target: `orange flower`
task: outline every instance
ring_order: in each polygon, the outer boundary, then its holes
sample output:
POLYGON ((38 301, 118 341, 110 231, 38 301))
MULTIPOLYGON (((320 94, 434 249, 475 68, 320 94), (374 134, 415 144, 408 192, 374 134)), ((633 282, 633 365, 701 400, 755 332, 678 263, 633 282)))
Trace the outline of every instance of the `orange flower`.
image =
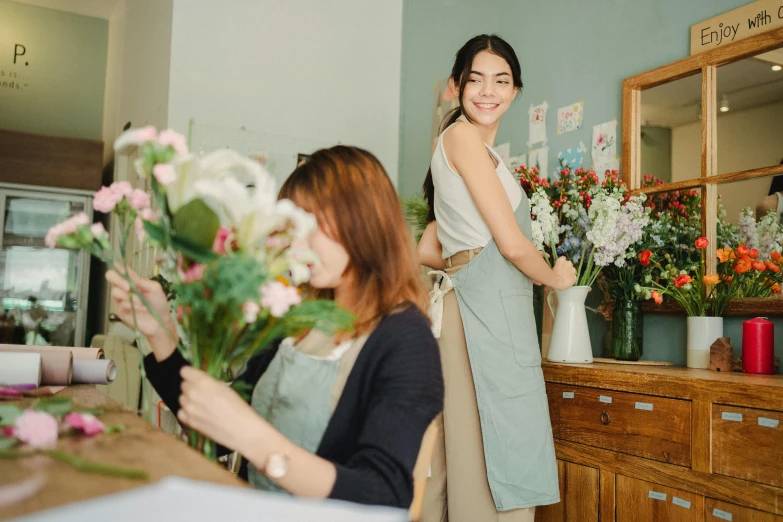
POLYGON ((749 255, 750 251, 744 244, 740 244, 737 248, 737 254, 740 256, 745 256, 749 255))
POLYGON ((727 262, 731 257, 733 251, 731 248, 725 247, 726 248, 718 249, 716 253, 718 258, 721 263, 727 262))
POLYGON ((291 284, 290 281, 285 277, 281 275, 280 275, 276 277, 276 281, 280 282, 281 283, 287 287, 292 285, 291 284))
POLYGON ((735 263, 733 268, 736 273, 741 274, 748 272, 751 268, 751 262, 752 262, 748 256, 742 256, 735 263))
POLYGON ((768 270, 772 271, 772 272, 776 273, 780 272, 780 267, 776 264, 771 261, 767 261, 765 264, 768 270))
POLYGON ((657 291, 651 291, 651 296, 656 304, 661 304, 663 300, 663 299, 659 292, 657 291))
POLYGON ((691 283, 693 281, 691 277, 690 276, 686 274, 682 274, 682 275, 677 276, 674 281, 675 286, 676 288, 680 288, 686 285, 691 283))
POLYGON ((698 249, 703 249, 707 247, 709 243, 707 239, 707 238, 702 236, 698 238, 695 242, 695 247, 698 249))
POLYGON ((719 283, 720 282, 720 278, 718 274, 708 274, 703 277, 703 283, 706 285, 715 285, 719 283))
POLYGON ((648 266, 650 263, 650 259, 653 253, 649 250, 645 250, 640 253, 638 257, 640 262, 643 266, 648 266))
POLYGON ((756 260, 752 262, 752 268, 755 270, 762 272, 766 270, 766 266, 765 263, 759 260, 756 260))
POLYGON ((780 252, 776 251, 772 251, 770 255, 771 255, 771 259, 774 261, 778 261, 783 257, 780 252))
POLYGON ((752 259, 757 259, 757 258, 759 254, 758 250, 754 248, 750 250, 749 255, 751 258, 752 259))
POLYGON ((774 283, 770 289, 771 289, 772 293, 776 294, 781 292, 781 289, 778 283, 774 283))

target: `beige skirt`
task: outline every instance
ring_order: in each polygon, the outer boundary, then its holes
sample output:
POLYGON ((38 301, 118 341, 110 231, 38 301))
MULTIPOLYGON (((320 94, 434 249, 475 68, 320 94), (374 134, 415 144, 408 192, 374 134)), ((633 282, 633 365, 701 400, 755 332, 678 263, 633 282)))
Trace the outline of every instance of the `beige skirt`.
MULTIPOLYGON (((421 522, 534 522, 535 508, 515 509, 498 513, 490 491, 486 470, 477 401, 462 321, 455 292, 451 291, 444 298, 443 321, 439 342, 445 385, 444 411, 437 421, 439 429, 431 464, 431 473, 426 486, 422 508, 421 522)), ((476 251, 458 253, 450 259, 446 273, 453 275, 474 256, 476 251)))

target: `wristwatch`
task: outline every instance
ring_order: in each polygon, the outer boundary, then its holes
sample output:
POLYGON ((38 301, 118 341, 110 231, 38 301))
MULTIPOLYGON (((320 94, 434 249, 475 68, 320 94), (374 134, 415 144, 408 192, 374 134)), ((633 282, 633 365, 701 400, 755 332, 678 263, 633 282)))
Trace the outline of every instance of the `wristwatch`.
POLYGON ((269 457, 265 466, 264 471, 266 476, 272 479, 280 479, 286 476, 289 466, 289 457, 284 454, 273 453, 269 457))

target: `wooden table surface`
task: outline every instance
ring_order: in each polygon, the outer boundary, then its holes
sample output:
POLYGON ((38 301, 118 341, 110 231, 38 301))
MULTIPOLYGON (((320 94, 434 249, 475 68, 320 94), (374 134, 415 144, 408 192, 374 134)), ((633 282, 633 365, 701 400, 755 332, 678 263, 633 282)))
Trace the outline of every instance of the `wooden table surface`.
POLYGON ((44 477, 45 484, 37 493, 20 502, 0 509, 0 520, 11 518, 76 501, 113 493, 145 485, 171 475, 235 486, 247 487, 246 483, 207 459, 172 436, 168 435, 129 411, 91 386, 77 385, 62 390, 56 397, 72 397, 75 406, 81 409, 101 408, 104 412, 99 418, 107 425, 124 424, 125 430, 120 433, 90 437, 78 437, 60 438, 57 448, 85 459, 102 463, 145 470, 150 476, 146 481, 112 477, 79 471, 69 465, 42 456, 13 460, 0 460, 0 487, 38 476, 44 477))

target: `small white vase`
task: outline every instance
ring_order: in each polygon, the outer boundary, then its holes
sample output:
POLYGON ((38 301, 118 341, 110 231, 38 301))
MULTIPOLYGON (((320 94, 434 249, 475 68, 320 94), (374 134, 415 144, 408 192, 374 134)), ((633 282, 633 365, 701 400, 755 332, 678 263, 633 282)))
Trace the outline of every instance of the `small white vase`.
POLYGON ((687 317, 687 368, 710 369, 710 347, 717 339, 723 337, 723 317, 687 317))
POLYGON ((585 308, 585 302, 587 295, 591 290, 591 286, 575 286, 563 291, 558 291, 550 293, 547 299, 547 303, 555 318, 547 358, 550 362, 579 363, 593 363, 593 358, 585 308), (556 312, 552 303, 552 296, 557 293, 558 303, 556 312))

